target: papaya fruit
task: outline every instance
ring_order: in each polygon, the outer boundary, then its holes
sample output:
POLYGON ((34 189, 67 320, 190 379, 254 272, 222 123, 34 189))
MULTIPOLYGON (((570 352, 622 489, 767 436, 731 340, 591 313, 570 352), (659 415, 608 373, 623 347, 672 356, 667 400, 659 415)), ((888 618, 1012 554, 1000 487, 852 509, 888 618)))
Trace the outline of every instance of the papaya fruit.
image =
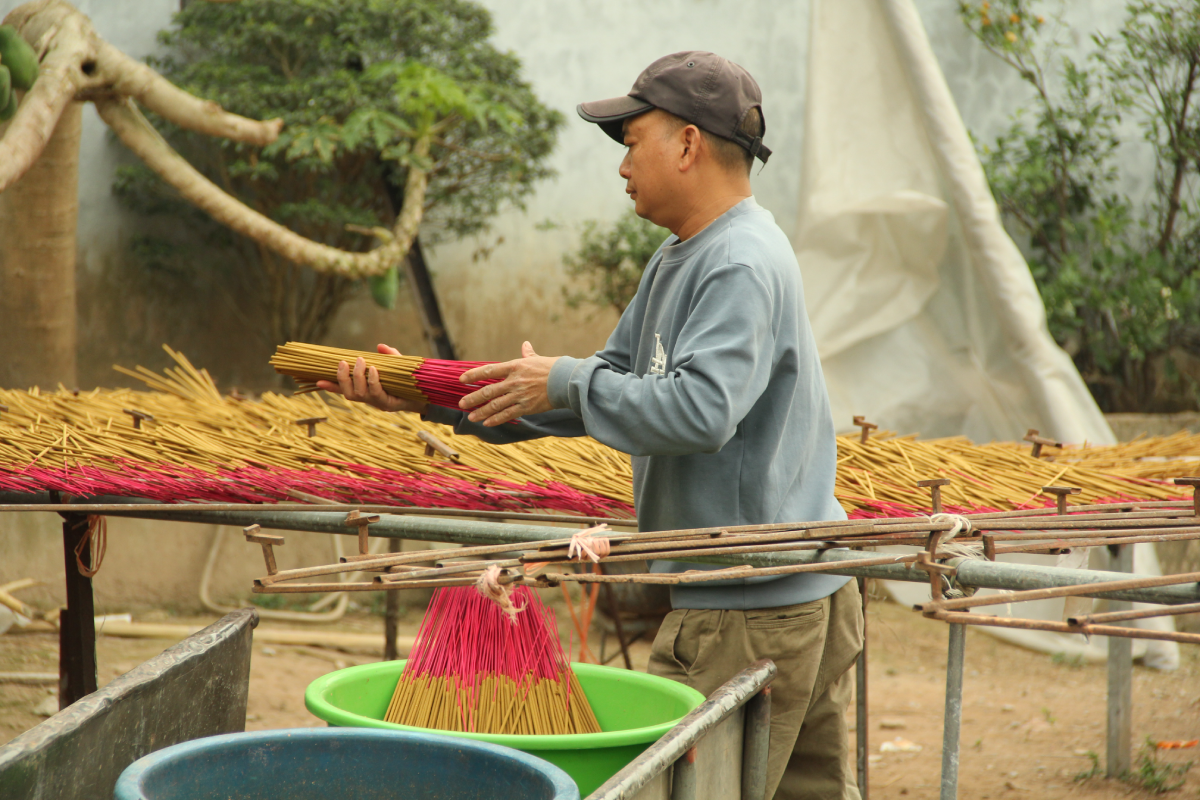
POLYGON ((6 108, 12 93, 11 74, 7 68, 0 64, 0 109, 6 108))
POLYGON ((15 92, 11 92, 7 105, 2 109, 0 109, 0 123, 6 122, 14 116, 17 110, 18 104, 16 94, 15 92))
POLYGON ((20 35, 13 25, 0 25, 0 63, 10 71, 12 87, 25 91, 31 88, 38 75, 39 64, 36 54, 32 48, 20 35))
POLYGON ((389 310, 395 307, 400 281, 398 269, 394 267, 385 272, 368 278, 371 294, 375 302, 381 307, 389 310))
POLYGON ((4 66, 0 64, 0 123, 6 122, 15 115, 17 108, 17 100, 16 93, 12 88, 10 71, 4 66))

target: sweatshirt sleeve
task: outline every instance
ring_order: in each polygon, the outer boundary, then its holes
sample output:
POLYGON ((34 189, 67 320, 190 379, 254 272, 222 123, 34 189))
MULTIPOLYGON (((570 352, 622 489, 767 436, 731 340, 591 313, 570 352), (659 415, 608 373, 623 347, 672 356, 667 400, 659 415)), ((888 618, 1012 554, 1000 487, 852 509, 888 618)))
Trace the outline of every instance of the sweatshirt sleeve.
POLYGON ((523 416, 514 423, 490 427, 469 420, 466 413, 460 410, 430 405, 423 415, 422 419, 452 426, 455 434, 472 436, 493 444, 506 444, 549 436, 564 437, 579 437, 587 434, 581 419, 569 409, 556 409, 539 414, 523 416))
MULTIPOLYGON (((456 434, 473 436, 492 444, 504 444, 551 436, 568 438, 589 435, 581 417, 564 403, 554 403, 555 408, 548 412, 520 417, 515 423, 489 427, 470 421, 465 411, 430 405, 422 419, 452 426, 456 434)), ((618 373, 628 372, 631 368, 631 351, 630 342, 633 311, 626 309, 606 343, 605 348, 592 357, 602 359, 610 369, 618 373)), ((639 302, 637 297, 631 307, 639 302)))
POLYGON ((749 266, 734 264, 712 270, 696 288, 685 324, 669 347, 667 373, 641 375, 618 369, 600 354, 587 359, 560 358, 549 377, 549 398, 555 407, 567 407, 580 417, 589 435, 632 456, 716 453, 727 442, 767 386, 773 366, 775 313, 771 290, 749 266))

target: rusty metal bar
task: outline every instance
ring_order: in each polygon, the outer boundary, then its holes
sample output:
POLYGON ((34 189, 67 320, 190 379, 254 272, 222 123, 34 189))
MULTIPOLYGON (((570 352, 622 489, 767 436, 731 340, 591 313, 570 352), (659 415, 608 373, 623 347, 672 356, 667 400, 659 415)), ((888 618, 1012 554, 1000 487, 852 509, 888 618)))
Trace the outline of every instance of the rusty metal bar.
POLYGON ((982 596, 976 596, 919 604, 913 607, 920 611, 946 611, 990 605, 1004 604, 1076 595, 1106 596, 1117 591, 1150 588, 1200 582, 1200 573, 1182 574, 1080 584, 982 596))
POLYGON ((1196 538, 1200 532, 1200 526, 1181 528, 1173 527, 1162 533, 1147 533, 1145 528, 1107 530, 1102 534, 1093 530, 1014 532, 991 532, 987 534, 996 541, 1037 541, 1042 540, 1064 542, 1071 542, 1070 546, 1081 546, 1076 540, 1085 541, 1092 537, 1103 544, 1108 544, 1115 540, 1130 538, 1152 541, 1161 540, 1155 537, 1196 538))
POLYGON ((742 763, 741 800, 766 800, 766 782, 770 737, 771 705, 771 686, 764 687, 747 702, 745 710, 742 763))
POLYGON ((1083 625, 1102 624, 1111 622, 1179 615, 1195 613, 1200 613, 1200 603, 1137 610, 1119 611, 1083 615, 1068 618, 1069 623, 1075 625, 1083 625))
POLYGON ((1015 618, 977 614, 968 612, 934 610, 926 613, 928 617, 946 622, 1030 630, 1039 630, 1086 635, 1100 635, 1113 637, 1151 639, 1191 644, 1200 644, 1200 634, 1183 633, 1104 625, 1073 626, 1068 623, 1043 620, 1015 618))
MULTIPOLYGON (((527 546, 532 542, 568 538, 578 530, 561 526, 540 526, 467 519, 450 519, 431 516, 387 516, 371 527, 371 535, 427 541, 441 541, 472 545, 498 545, 527 546)), ((1118 580, 1116 573, 980 560, 954 559, 960 585, 1009 590, 1090 584, 1118 580)), ((252 511, 212 511, 195 505, 185 512, 167 514, 151 511, 118 512, 114 515, 242 527, 257 523, 265 529, 295 530, 345 534, 344 513, 311 510, 301 511, 274 511, 267 507, 252 511)), ((804 552, 758 553, 736 557, 696 557, 696 562, 722 564, 750 564, 759 567, 819 563, 834 574, 906 581, 927 581, 927 576, 897 564, 861 563, 876 555, 848 550, 815 550, 804 552)), ((1193 585, 1124 589, 1104 588, 1105 596, 1145 603, 1182 604, 1200 601, 1200 588, 1193 585)), ((0 492, 0 500, 28 496, 0 492)), ((917 527, 927 530, 935 526, 923 524, 917 527)), ((718 533, 726 529, 716 528, 709 532, 718 533)))

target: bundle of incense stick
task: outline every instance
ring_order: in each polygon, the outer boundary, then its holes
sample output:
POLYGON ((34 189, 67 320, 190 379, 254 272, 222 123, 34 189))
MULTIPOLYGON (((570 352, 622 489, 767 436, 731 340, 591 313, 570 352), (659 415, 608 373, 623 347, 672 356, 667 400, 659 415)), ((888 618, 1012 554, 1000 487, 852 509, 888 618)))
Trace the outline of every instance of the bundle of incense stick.
POLYGON ((361 356, 369 367, 377 368, 381 385, 390 395, 456 409, 462 397, 493 381, 485 381, 479 384, 463 384, 459 379, 467 370, 493 362, 452 361, 411 356, 383 354, 334 348, 298 342, 290 342, 278 347, 270 362, 277 372, 294 378, 300 386, 299 393, 315 391, 318 380, 337 381, 338 364, 344 360, 351 366, 361 356))
MULTIPOLYGON (((154 392, 125 389, 83 391, 0 390, 0 490, 23 492, 54 490, 78 496, 109 494, 160 500, 267 503, 295 499, 294 491, 338 502, 492 510, 542 509, 597 516, 632 516, 632 475, 628 457, 589 438, 548 438, 497 447, 407 414, 390 414, 332 395, 313 393, 290 398, 269 392, 256 399, 220 392, 211 376, 166 347, 176 365, 159 374, 145 368, 121 371, 147 383, 154 392), (434 435, 461 456, 457 461, 427 454, 418 434, 434 435), (305 420, 321 420, 310 438, 305 420)), ((1055 502, 1040 489, 1047 484, 1081 487, 1071 505, 1109 500, 1165 500, 1188 495, 1164 480, 1198 472, 1200 436, 1184 432, 1107 447, 1047 448, 1035 459, 1028 444, 998 443, 976 445, 961 437, 927 440, 878 432, 863 443, 858 436, 839 436, 835 496, 851 518, 899 517, 925 513, 930 497, 916 482, 937 476, 951 479, 942 496, 944 509, 956 513, 1044 507, 1055 502)), ((363 354, 371 359, 408 358, 363 354)), ((452 406, 457 395, 440 399, 452 406)))
POLYGON ((440 730, 500 734, 538 735, 596 733, 601 730, 588 701, 562 649, 552 612, 528 588, 517 586, 510 596, 519 611, 512 620, 496 604, 471 587, 442 588, 435 592, 384 719, 399 724, 440 730))
POLYGON ((545 510, 595 516, 632 517, 632 485, 629 458, 587 438, 548 438, 498 447, 471 436, 456 436, 449 427, 422 421, 416 414, 392 414, 321 392, 292 398, 270 392, 253 399, 237 393, 222 395, 207 371, 194 367, 183 354, 164 348, 177 365, 159 373, 143 368, 120 371, 146 382, 155 392, 126 389, 81 391, 0 390, 0 491, 29 492, 55 490, 77 496, 116 495, 171 502, 192 501, 243 503, 293 502, 301 494, 342 503, 503 511, 545 510), (435 437, 458 454, 457 460, 427 453, 422 435, 435 437), (318 420, 310 437, 306 420, 318 420))

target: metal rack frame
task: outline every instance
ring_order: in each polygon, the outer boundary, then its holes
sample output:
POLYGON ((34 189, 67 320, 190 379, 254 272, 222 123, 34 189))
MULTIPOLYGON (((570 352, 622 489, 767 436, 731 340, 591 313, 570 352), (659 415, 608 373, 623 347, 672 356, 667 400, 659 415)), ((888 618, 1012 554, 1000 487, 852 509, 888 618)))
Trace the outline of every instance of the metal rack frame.
MULTIPOLYGON (((1119 601, 1177 605, 1200 602, 1200 583, 1102 590, 1103 584, 1128 581, 1128 565, 1118 560, 1117 571, 1070 569, 972 559, 952 559, 947 562, 960 585, 1014 591, 1089 585, 1094 587, 1082 595, 1119 601)), ((71 554, 89 504, 121 505, 120 509, 105 508, 104 515, 201 523, 352 535, 358 531, 347 525, 345 511, 273 510, 269 507, 214 510, 195 503, 168 510, 159 504, 127 498, 99 497, 79 504, 79 511, 62 510, 65 548, 71 554), (145 504, 155 505, 155 509, 138 509, 145 504)), ((407 515, 404 509, 395 509, 370 526, 370 536, 475 545, 512 544, 515 549, 531 542, 566 538, 577 529, 479 519, 455 518, 455 510, 444 509, 445 517, 435 517, 426 508, 407 515)), ((67 702, 88 685, 88 669, 94 688, 95 659, 90 580, 80 575, 67 558, 68 611, 63 619, 60 659, 63 689, 59 702, 67 702)), ((807 563, 839 563, 828 572, 852 577, 921 582, 930 580, 924 571, 901 564, 855 564, 875 555, 849 549, 741 554, 734 557, 696 557, 694 561, 735 566, 773 567, 807 563)), ((943 747, 942 800, 953 800, 957 793, 965 625, 951 623, 948 652, 947 697, 943 747)), ((1131 695, 1131 657, 1127 639, 1110 640, 1108 753, 1111 769, 1129 761, 1131 695)), ((61 501, 55 493, 0 493, 0 513, 17 504, 22 512, 61 501)), ((865 703, 858 703, 859 769, 863 798, 867 800, 865 735, 867 723, 865 703)), ((860 658, 858 680, 861 698, 866 696, 865 660, 860 658)), ((500 514, 495 517, 520 519, 521 514, 500 514)))

